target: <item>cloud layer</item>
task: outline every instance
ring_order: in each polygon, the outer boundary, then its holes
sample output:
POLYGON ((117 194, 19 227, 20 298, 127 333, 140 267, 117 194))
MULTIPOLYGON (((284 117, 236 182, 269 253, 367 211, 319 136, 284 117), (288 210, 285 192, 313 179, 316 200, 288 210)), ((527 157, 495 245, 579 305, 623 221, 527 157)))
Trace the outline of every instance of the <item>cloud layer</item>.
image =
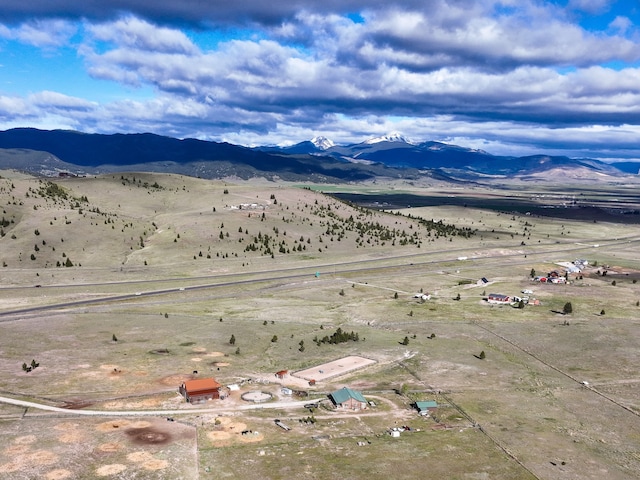
POLYGON ((57 56, 74 55, 81 65, 84 84, 32 91, 0 86, 0 126, 28 125, 105 132, 149 131, 169 135, 231 141, 242 144, 293 143, 321 134, 340 142, 353 142, 394 130, 417 140, 441 140, 499 153, 525 154, 539 152, 608 158, 640 157, 636 140, 640 131, 640 44, 637 27, 638 12, 604 0, 570 0, 565 6, 534 1, 499 1, 433 0, 427 9, 422 2, 323 1, 293 1, 271 6, 262 2, 181 2, 113 1, 108 10, 98 1, 17 2, 3 1, 0 18, 10 19, 0 27, 0 53, 4 56, 14 44, 37 50, 44 65, 57 56))

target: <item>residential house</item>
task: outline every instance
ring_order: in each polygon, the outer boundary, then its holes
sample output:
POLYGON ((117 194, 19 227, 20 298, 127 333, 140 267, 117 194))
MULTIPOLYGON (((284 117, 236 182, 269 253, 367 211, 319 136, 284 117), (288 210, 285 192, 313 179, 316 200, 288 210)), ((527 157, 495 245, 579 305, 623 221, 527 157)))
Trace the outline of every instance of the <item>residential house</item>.
POLYGON ((366 409, 368 404, 367 401, 361 392, 355 391, 347 387, 345 387, 328 395, 329 399, 331 400, 335 407, 347 410, 361 410, 366 409))
POLYGON ((507 295, 502 294, 490 293, 488 296, 487 300, 489 303, 496 304, 509 304, 513 302, 513 298, 507 295))

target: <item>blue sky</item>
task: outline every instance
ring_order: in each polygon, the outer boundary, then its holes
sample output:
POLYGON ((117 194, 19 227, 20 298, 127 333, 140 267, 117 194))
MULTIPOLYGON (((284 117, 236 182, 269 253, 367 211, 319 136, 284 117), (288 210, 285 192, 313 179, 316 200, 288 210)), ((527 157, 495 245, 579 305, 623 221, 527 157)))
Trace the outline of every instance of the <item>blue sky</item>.
POLYGON ((229 142, 245 145, 293 144, 322 134, 337 143, 353 143, 391 132, 399 132, 414 141, 436 140, 500 154, 522 155, 540 153, 607 159, 640 158, 640 1, 622 0, 429 0, 382 1, 350 0, 299 0, 287 2, 196 0, 82 0, 3 0, 0 5, 0 129, 25 126, 48 129, 61 128, 97 133, 142 132, 229 142))

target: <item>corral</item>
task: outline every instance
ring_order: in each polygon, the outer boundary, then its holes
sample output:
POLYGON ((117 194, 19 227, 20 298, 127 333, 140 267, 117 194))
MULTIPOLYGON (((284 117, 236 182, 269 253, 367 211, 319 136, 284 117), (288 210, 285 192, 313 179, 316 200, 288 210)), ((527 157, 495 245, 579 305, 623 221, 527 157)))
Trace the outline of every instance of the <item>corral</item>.
POLYGON ((348 356, 313 367, 293 373, 292 375, 309 381, 314 380, 317 382, 343 375, 350 372, 364 368, 376 363, 376 361, 368 358, 357 356, 348 356))

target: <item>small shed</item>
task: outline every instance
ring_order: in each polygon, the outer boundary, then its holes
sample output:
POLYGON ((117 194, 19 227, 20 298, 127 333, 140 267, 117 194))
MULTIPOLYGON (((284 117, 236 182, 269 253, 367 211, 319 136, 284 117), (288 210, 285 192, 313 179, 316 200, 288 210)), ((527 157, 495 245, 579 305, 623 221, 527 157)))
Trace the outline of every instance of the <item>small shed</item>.
POLYGON ((420 415, 427 415, 438 408, 437 402, 435 401, 419 401, 415 403, 415 407, 416 407, 420 415))
POLYGON ((345 387, 328 395, 329 399, 331 400, 335 407, 347 410, 362 410, 367 408, 368 403, 362 393, 351 389, 347 387, 345 387))
POLYGON ((212 378, 204 378, 185 381, 179 388, 179 392, 183 395, 186 401, 190 403, 201 403, 209 400, 221 398, 221 391, 222 385, 220 384, 212 378))

